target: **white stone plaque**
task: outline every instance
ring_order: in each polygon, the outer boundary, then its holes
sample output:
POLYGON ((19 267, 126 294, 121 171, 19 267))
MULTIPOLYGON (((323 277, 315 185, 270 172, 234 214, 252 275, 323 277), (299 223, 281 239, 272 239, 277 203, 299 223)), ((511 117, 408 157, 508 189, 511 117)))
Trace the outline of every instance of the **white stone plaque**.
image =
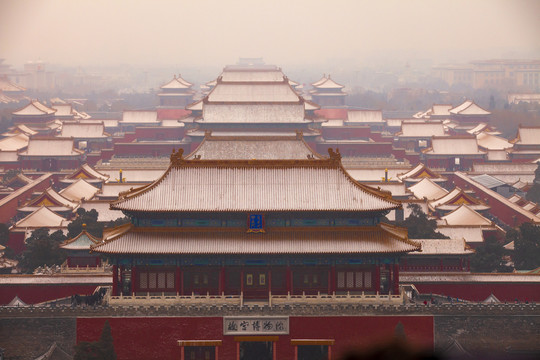
POLYGON ((283 316, 279 317, 271 316, 273 317, 256 316, 254 317, 247 316, 243 317, 223 317, 223 335, 284 335, 289 334, 289 317, 283 316))

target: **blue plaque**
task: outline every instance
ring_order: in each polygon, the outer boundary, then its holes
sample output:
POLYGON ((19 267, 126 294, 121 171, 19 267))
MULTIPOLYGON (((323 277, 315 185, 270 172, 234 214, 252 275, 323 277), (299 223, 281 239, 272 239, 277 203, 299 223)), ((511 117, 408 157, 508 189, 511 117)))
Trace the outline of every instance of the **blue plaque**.
POLYGON ((248 232, 264 232, 264 218, 262 214, 250 214, 248 218, 248 232))

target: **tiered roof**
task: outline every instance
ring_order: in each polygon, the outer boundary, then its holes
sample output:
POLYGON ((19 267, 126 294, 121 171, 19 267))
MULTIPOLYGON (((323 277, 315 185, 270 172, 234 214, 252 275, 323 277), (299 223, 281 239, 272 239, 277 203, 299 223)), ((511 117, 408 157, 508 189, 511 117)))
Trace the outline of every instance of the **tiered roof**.
POLYGON ((122 194, 119 199, 111 204, 111 209, 140 212, 173 212, 196 211, 206 212, 229 211, 382 211, 400 208, 400 203, 381 193, 354 181, 342 167, 339 154, 330 150, 330 159, 282 160, 187 160, 182 157, 182 151, 171 155, 171 165, 162 177, 148 186, 122 194))
POLYGON ((187 229, 165 229, 157 232, 153 229, 147 228, 137 228, 128 224, 104 235, 104 241, 99 244, 92 246, 92 250, 100 253, 119 254, 127 253, 134 254, 271 254, 279 255, 288 254, 308 254, 393 253, 402 253, 420 250, 420 245, 414 241, 408 240, 402 229, 386 224, 370 227, 332 228, 297 229, 289 228, 268 229, 263 233, 248 233, 243 229, 207 229, 211 231, 187 229))
POLYGON ((300 103, 301 99, 288 83, 286 79, 280 82, 258 83, 227 83, 218 81, 217 85, 208 95, 205 99, 205 102, 230 103, 246 103, 300 103))
POLYGON ((174 74, 174 78, 172 80, 165 84, 160 87, 162 89, 189 89, 191 88, 193 84, 189 82, 182 78, 180 74, 179 73, 178 78, 174 74))
POLYGON ((314 88, 318 90, 319 89, 323 90, 326 89, 340 89, 344 88, 344 85, 339 84, 334 81, 330 76, 323 75, 323 77, 319 80, 311 84, 314 88))
POLYGON ((246 160, 281 159, 286 160, 293 159, 302 160, 312 158, 324 158, 319 154, 314 152, 304 140, 300 133, 295 137, 286 136, 276 137, 250 137, 214 136, 209 133, 207 133, 203 141, 196 150, 186 157, 186 159, 200 159, 225 160, 242 159, 246 160))
POLYGON ((51 115, 56 113, 55 109, 50 108, 36 100, 32 100, 29 104, 22 108, 12 113, 13 115, 24 116, 36 116, 51 115))

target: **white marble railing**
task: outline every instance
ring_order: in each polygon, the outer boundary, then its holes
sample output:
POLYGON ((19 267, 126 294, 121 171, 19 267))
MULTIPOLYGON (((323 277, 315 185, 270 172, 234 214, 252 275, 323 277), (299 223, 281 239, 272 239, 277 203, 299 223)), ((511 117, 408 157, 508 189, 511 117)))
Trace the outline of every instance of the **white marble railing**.
MULTIPOLYGON (((110 305, 128 305, 137 306, 160 305, 236 305, 243 306, 246 300, 242 293, 239 295, 212 295, 208 294, 204 295, 180 295, 152 294, 148 293, 146 295, 116 296, 105 295, 105 301, 110 305)), ((348 293, 344 294, 325 294, 307 295, 303 293, 302 295, 273 295, 269 293, 266 299, 250 300, 258 303, 262 302, 270 306, 274 305, 295 304, 345 304, 349 303, 380 304, 403 304, 404 300, 404 294, 394 295, 370 294, 352 294, 348 293)))

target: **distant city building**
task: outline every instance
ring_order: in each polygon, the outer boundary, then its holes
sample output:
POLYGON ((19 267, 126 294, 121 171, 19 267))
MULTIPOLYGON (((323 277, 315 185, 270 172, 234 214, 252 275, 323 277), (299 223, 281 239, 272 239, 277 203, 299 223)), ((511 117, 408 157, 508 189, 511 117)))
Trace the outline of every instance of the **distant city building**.
POLYGON ((449 86, 458 85, 466 85, 475 89, 488 88, 518 88, 538 91, 540 88, 540 60, 500 59, 501 60, 485 60, 473 61, 465 65, 439 65, 432 68, 432 76, 445 81, 449 86))

